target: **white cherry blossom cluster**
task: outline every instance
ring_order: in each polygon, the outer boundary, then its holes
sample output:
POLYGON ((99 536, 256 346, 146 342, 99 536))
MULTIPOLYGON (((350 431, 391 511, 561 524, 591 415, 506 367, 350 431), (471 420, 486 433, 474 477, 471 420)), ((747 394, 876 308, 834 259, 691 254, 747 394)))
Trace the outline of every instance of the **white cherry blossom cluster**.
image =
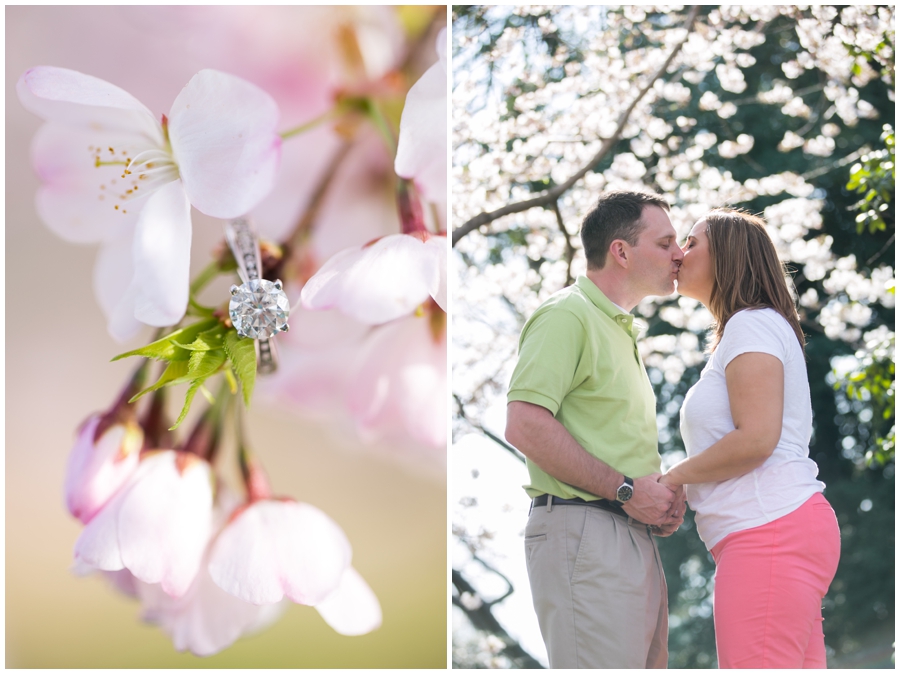
MULTIPOLYGON (((829 279, 839 260, 831 237, 820 233, 824 203, 812 178, 789 171, 736 180, 727 163, 752 152, 759 141, 750 127, 726 136, 717 128, 704 128, 687 112, 673 120, 655 112, 660 107, 685 104, 698 84, 714 76, 720 86, 698 92, 694 104, 728 122, 748 100, 758 101, 765 113, 797 118, 798 126, 786 132, 777 149, 783 152, 801 151, 811 160, 832 157, 840 150, 836 140, 846 127, 874 114, 874 108, 859 95, 871 68, 860 65, 862 75, 852 73, 852 64, 862 62, 848 53, 847 44, 877 48, 879 35, 893 35, 891 9, 766 6, 716 6, 687 34, 683 27, 688 8, 606 7, 601 20, 588 8, 568 8, 565 20, 554 12, 556 26, 579 20, 591 28, 581 31, 583 60, 566 66, 566 76, 557 82, 540 78, 553 59, 547 54, 537 55, 525 70, 522 55, 523 28, 507 31, 490 56, 493 68, 490 89, 477 68, 461 68, 454 83, 453 156, 454 226, 461 225, 474 216, 535 196, 535 186, 548 178, 558 185, 586 164, 614 129, 619 115, 672 47, 688 36, 668 70, 635 107, 621 135, 625 146, 606 158, 602 169, 591 170, 557 202, 577 256, 564 274, 565 247, 555 219, 536 209, 492 222, 491 231, 527 227, 528 256, 546 260, 538 270, 511 257, 497 267, 478 257, 485 246, 503 244, 473 231, 455 245, 475 266, 462 274, 459 313, 468 317, 468 296, 504 298, 526 317, 552 289, 553 283, 584 267, 575 230, 597 193, 612 188, 653 188, 670 196, 672 222, 681 233, 708 209, 723 205, 739 206, 765 196, 765 216, 781 259, 811 282, 829 279), (744 70, 757 64, 749 51, 767 40, 766 24, 783 16, 792 20, 802 43, 798 56, 760 91, 747 91, 744 70), (824 89, 809 91, 795 84, 796 77, 814 68, 824 73, 824 89), (655 47, 619 49, 619 39, 633 30, 655 47), (657 11, 668 15, 665 23, 646 20, 657 11), (505 109, 509 95, 513 112, 505 109)), ((647 313, 700 335, 712 320, 697 306, 673 306, 670 300, 647 300, 647 313)), ((844 275, 834 275, 834 284, 803 296, 805 305, 817 310, 843 292, 842 283, 863 283, 844 275)), ((846 315, 844 325, 857 329, 866 319, 865 310, 837 302, 825 313, 823 321, 846 315)), ((455 359, 456 368, 477 367, 477 344, 499 359, 498 346, 487 339, 470 342, 464 363, 455 359)), ((857 339, 856 331, 832 327, 829 333, 841 339, 857 339)), ((470 59, 475 43, 459 44, 454 54, 470 59)), ((877 302, 891 304, 890 293, 884 291, 877 302)), ((532 8, 510 10, 540 15, 543 10, 532 8)))
POLYGON ((282 614, 286 601, 313 606, 339 634, 364 634, 381 625, 381 606, 371 589, 350 565, 351 547, 341 528, 323 512, 313 506, 273 495, 263 472, 251 457, 243 456, 246 496, 242 497, 219 476, 216 442, 189 442, 177 449, 154 445, 143 422, 138 424, 135 405, 126 402, 134 390, 132 383, 108 412, 91 415, 82 425, 68 461, 64 497, 70 513, 85 525, 74 547, 74 571, 81 575, 102 571, 116 589, 142 602, 144 619, 161 627, 178 648, 204 657, 220 651, 245 634, 268 626, 282 614))

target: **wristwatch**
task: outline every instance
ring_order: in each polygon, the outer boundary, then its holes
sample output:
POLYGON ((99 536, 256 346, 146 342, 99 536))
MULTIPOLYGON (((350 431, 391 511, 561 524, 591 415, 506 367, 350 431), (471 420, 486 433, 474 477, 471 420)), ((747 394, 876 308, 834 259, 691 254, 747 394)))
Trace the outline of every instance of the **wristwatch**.
POLYGON ((624 503, 631 499, 634 493, 633 481, 631 477, 624 476, 624 483, 617 489, 616 496, 616 500, 621 503, 624 503))

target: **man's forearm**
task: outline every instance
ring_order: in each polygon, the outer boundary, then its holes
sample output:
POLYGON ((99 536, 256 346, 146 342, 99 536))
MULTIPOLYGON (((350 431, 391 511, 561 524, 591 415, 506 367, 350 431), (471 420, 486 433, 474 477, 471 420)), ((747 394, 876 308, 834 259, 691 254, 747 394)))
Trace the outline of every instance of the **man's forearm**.
POLYGON ((508 404, 506 439, 545 472, 563 482, 603 498, 613 500, 623 480, 623 475, 599 459, 589 454, 547 409, 528 403, 515 401, 508 404))

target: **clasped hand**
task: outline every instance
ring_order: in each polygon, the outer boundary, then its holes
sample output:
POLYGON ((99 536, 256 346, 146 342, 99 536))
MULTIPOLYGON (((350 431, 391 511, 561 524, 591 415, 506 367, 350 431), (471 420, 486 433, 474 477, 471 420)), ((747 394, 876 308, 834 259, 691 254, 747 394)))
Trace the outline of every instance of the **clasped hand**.
POLYGON ((654 535, 663 537, 671 535, 683 523, 685 511, 685 491, 683 486, 668 483, 663 475, 655 473, 634 480, 634 496, 623 505, 623 510, 633 519, 652 526, 654 535))

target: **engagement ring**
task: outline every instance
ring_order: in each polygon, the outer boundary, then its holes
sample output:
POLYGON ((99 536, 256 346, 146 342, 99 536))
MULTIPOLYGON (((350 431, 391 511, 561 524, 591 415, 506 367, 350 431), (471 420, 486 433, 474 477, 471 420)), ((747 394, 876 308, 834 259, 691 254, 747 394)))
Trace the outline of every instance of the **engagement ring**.
POLYGON ((236 219, 225 226, 226 239, 237 263, 239 276, 243 282, 242 286, 232 285, 231 290, 232 297, 229 304, 229 316, 240 337, 252 338, 255 342, 259 374, 273 373, 277 367, 277 352, 272 337, 279 332, 286 332, 289 328, 287 322, 290 306, 280 280, 273 282, 261 278, 261 260, 259 243, 247 219, 236 219))

